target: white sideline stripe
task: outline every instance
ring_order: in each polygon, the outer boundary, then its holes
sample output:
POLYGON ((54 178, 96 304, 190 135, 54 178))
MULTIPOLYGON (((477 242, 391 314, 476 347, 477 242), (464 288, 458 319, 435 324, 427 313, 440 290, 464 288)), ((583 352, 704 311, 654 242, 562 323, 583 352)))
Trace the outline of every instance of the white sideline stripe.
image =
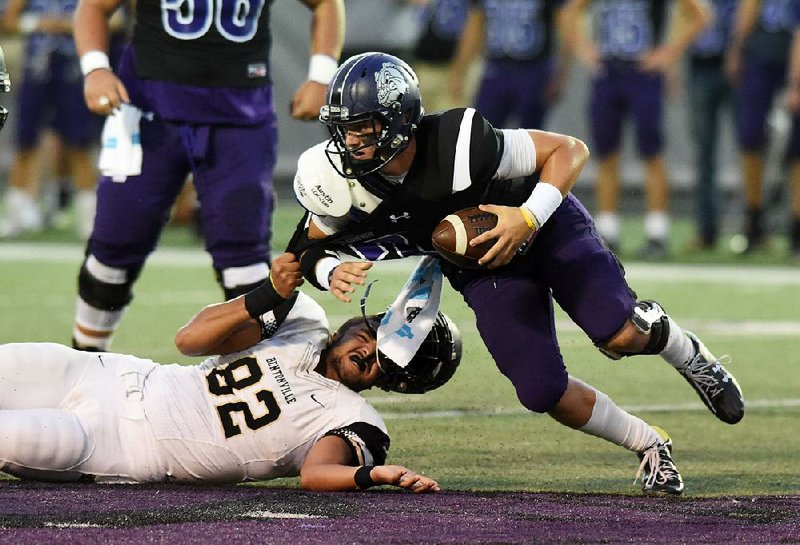
MULTIPOLYGON (((630 263, 625 265, 627 277, 632 280, 649 280, 746 285, 756 287, 768 285, 800 285, 800 267, 770 265, 756 266, 752 265, 730 266, 680 264, 663 263, 658 264, 630 263)), ((6 261, 61 262, 79 263, 83 258, 84 246, 77 244, 41 244, 2 242, 0 246, 0 262, 6 261)), ((192 268, 209 266, 212 260, 204 250, 197 248, 159 248, 148 258, 148 264, 192 268)), ((417 263, 418 257, 375 264, 375 271, 408 275, 417 263)))
POLYGON ((89 523, 67 522, 44 522, 43 527, 60 528, 72 528, 76 529, 95 528, 104 528, 105 526, 99 524, 89 523))
MULTIPOLYGON (((451 410, 407 412, 391 412, 381 411, 382 417, 386 420, 401 420, 447 418, 456 418, 472 416, 480 417, 485 416, 512 415, 528 414, 531 412, 521 407, 513 408, 504 408, 498 407, 493 409, 481 410, 451 410)), ((702 403, 684 403, 679 404, 627 405, 621 405, 622 409, 630 413, 651 412, 708 412, 707 408, 702 403)), ((781 400, 745 400, 746 410, 757 408, 785 408, 800 407, 800 399, 783 399, 781 400)), ((377 405, 384 402, 384 398, 371 398, 370 402, 377 405)))
POLYGON ((304 519, 321 518, 321 516, 297 513, 275 512, 264 510, 245 511, 242 516, 255 518, 268 519, 304 519))

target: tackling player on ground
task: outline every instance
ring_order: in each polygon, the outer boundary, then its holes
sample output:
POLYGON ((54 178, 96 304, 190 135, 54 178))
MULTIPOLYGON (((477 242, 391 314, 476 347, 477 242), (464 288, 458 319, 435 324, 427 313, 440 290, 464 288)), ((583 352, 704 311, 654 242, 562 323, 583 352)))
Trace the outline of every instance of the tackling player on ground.
POLYGON ((481 261, 484 270, 460 269, 443 261, 442 270, 476 314, 478 331, 501 372, 511 380, 522 404, 531 411, 548 414, 564 425, 605 439, 640 454, 645 492, 680 494, 684 484, 671 458, 671 440, 645 422, 619 408, 605 394, 567 374, 555 332, 553 302, 558 303, 604 354, 614 359, 639 354, 659 354, 688 381, 715 416, 731 425, 742 418, 745 404, 735 379, 695 335, 680 328, 655 301, 639 301, 625 280, 622 267, 597 234, 589 213, 570 192, 590 154, 577 138, 545 131, 495 129, 474 108, 458 109, 425 116, 415 73, 403 60, 381 53, 365 53, 346 60, 334 76, 320 119, 330 129, 331 139, 309 149, 299 159, 295 185, 297 198, 308 211, 289 247, 302 254, 301 267, 308 281, 347 302, 355 284, 363 284, 370 262, 342 262, 340 252, 371 261, 432 252, 431 232, 442 218, 456 210, 478 205, 499 217, 497 226, 471 242, 496 241, 481 261))
POLYGON ((311 298, 294 290, 302 281, 298 263, 291 253, 275 258, 270 279, 247 295, 205 308, 177 333, 176 344, 185 355, 216 355, 195 366, 160 365, 146 359, 111 353, 89 353, 50 343, 19 343, 0 346, 0 470, 24 478, 57 481, 94 480, 102 482, 237 482, 299 475, 302 488, 323 491, 362 489, 381 484, 398 486, 416 492, 439 491, 437 482, 398 465, 384 465, 390 441, 382 418, 358 392, 376 385, 386 390, 419 393, 441 386, 453 375, 461 357, 460 336, 454 325, 442 313, 409 364, 402 369, 376 350, 375 332, 380 316, 352 318, 331 336, 324 310, 311 298))

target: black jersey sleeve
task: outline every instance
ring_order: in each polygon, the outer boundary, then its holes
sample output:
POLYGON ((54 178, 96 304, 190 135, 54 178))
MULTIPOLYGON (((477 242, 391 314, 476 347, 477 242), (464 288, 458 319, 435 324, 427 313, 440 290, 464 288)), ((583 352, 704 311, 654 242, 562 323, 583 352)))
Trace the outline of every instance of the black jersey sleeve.
POLYGON ((390 438, 382 430, 375 426, 364 422, 356 422, 346 426, 329 431, 325 436, 337 436, 342 438, 348 446, 351 452, 351 457, 348 465, 356 466, 367 465, 381 465, 385 463, 390 443, 390 438))

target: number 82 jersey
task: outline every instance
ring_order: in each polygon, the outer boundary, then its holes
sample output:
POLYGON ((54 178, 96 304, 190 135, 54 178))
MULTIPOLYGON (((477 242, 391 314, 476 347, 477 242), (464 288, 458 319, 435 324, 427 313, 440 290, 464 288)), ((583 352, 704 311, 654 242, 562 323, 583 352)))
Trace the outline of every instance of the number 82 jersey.
POLYGON ((237 481, 265 479, 297 475, 310 448, 325 435, 337 435, 345 440, 352 452, 351 465, 382 465, 385 461, 390 441, 383 420, 365 398, 336 381, 327 378, 314 371, 328 338, 328 324, 323 311, 312 299, 300 293, 295 304, 274 335, 246 351, 208 359, 199 366, 187 367, 176 365, 160 367, 149 376, 145 394, 145 410, 166 464, 168 477, 181 480, 237 481))

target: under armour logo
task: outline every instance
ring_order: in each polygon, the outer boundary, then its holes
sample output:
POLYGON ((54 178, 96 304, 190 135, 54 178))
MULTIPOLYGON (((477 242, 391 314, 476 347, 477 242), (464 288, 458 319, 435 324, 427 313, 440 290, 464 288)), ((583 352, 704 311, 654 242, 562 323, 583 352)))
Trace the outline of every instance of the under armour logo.
POLYGON ((403 213, 399 215, 395 215, 393 214, 389 216, 389 218, 392 222, 397 223, 399 220, 404 219, 410 219, 411 215, 407 212, 403 212, 403 213))

